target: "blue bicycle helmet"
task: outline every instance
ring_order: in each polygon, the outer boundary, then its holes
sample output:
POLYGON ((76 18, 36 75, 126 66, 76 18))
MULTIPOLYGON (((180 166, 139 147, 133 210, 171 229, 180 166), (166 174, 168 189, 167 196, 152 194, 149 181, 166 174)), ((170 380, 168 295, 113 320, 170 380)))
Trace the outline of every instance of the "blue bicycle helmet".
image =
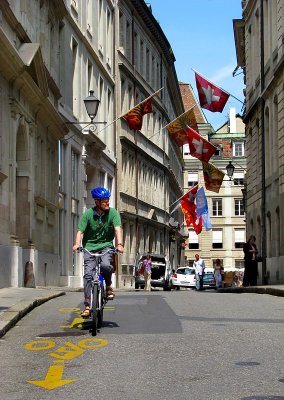
POLYGON ((94 199, 99 199, 110 198, 111 194, 106 188, 100 187, 98 187, 91 190, 91 194, 94 199))

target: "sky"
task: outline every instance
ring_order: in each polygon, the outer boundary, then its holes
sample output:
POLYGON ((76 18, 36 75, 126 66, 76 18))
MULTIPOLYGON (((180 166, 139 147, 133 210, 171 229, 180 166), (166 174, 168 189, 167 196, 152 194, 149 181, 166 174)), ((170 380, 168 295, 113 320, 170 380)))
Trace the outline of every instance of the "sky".
MULTIPOLYGON (((176 59, 175 66, 178 80, 191 84, 197 97, 194 69, 213 83, 222 88, 243 102, 244 100, 243 91, 244 87, 242 70, 237 71, 238 76, 233 77, 232 74, 237 64, 233 28, 233 19, 240 19, 242 15, 241 0, 148 0, 152 7, 152 13, 159 23, 171 46, 176 59)), ((228 101, 222 113, 214 113, 203 109, 208 122, 216 129, 223 125, 228 119, 229 108, 234 107, 241 115, 242 103, 230 96, 228 101)))

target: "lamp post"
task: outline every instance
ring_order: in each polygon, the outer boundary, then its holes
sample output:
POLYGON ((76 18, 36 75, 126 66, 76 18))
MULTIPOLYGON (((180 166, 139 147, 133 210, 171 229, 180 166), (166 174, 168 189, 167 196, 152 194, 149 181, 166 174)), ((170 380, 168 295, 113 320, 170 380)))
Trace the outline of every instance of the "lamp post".
POLYGON ((73 125, 83 124, 92 125, 93 129, 91 130, 95 130, 95 125, 100 124, 106 124, 106 121, 100 122, 94 122, 94 118, 96 117, 100 101, 94 94, 94 90, 90 90, 89 92, 89 96, 87 97, 83 100, 84 102, 87 113, 91 120, 91 122, 75 121, 73 122, 69 121, 65 122, 66 124, 73 125))
POLYGON ((234 173, 235 168, 233 164, 232 165, 232 161, 229 161, 229 163, 226 167, 227 173, 228 176, 230 181, 231 181, 234 173))
POLYGON ((92 90, 90 90, 89 95, 88 97, 84 99, 84 103, 86 108, 86 110, 91 120, 92 125, 93 123, 93 121, 97 114, 98 109, 100 102, 100 100, 95 96, 94 95, 94 91, 92 90))

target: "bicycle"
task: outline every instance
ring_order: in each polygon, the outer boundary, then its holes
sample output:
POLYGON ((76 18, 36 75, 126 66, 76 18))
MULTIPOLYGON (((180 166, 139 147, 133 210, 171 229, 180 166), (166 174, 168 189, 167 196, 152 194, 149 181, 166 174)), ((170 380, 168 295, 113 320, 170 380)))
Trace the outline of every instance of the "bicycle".
POLYGON ((82 247, 78 247, 78 251, 85 252, 91 255, 94 259, 95 267, 93 271, 93 275, 91 283, 90 313, 89 318, 92 318, 92 336, 96 336, 98 331, 102 327, 103 321, 103 313, 104 307, 107 302, 106 284, 100 272, 101 262, 101 257, 108 253, 117 254, 118 250, 115 248, 111 248, 103 253, 93 253, 82 247))

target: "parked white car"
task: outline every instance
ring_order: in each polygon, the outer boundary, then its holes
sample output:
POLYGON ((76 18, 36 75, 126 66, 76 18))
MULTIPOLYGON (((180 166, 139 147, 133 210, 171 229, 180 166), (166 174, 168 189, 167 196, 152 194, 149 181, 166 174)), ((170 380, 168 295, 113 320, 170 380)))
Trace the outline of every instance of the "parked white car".
POLYGON ((172 276, 172 288, 180 289, 180 287, 188 287, 195 288, 196 284, 195 269, 190 267, 181 267, 176 270, 176 271, 172 276))

